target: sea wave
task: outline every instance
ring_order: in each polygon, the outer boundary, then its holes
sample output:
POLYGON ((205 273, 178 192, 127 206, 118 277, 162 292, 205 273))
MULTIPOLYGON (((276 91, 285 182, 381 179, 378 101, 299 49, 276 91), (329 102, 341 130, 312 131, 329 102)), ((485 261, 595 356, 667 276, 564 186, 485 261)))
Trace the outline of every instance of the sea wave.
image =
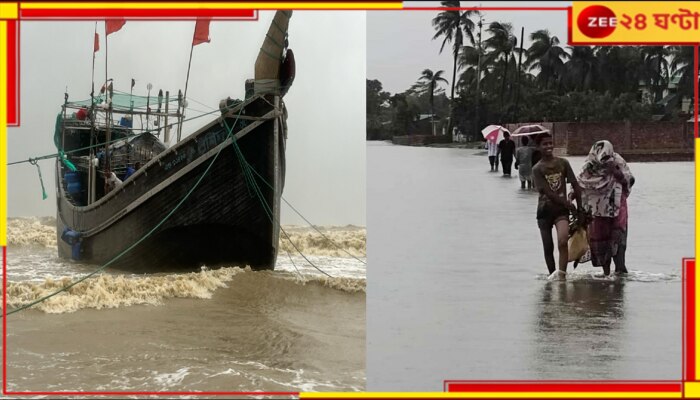
MULTIPOLYGON (((365 257, 366 251, 366 228, 354 226, 333 226, 317 228, 323 235, 310 227, 291 226, 283 226, 284 232, 280 232, 280 251, 296 254, 298 250, 306 255, 340 257, 365 257)), ((9 218, 7 229, 8 245, 15 247, 26 247, 30 246, 57 247, 56 228, 56 219, 52 217, 23 217, 21 218, 9 218)))
POLYGON ((23 217, 21 218, 8 218, 7 223, 7 238, 9 246, 28 246, 57 247, 56 226, 56 219, 52 217, 23 217))
MULTIPOLYGON (((166 300, 176 298, 209 299, 217 289, 236 285, 235 277, 240 274, 255 274, 255 279, 249 284, 266 285, 260 280, 280 278, 294 283, 292 287, 286 290, 303 290, 304 285, 314 284, 349 293, 365 292, 366 282, 361 278, 310 276, 299 278, 285 272, 253 271, 249 268, 227 267, 213 270, 204 268, 199 272, 180 274, 154 275, 114 275, 104 274, 90 278, 34 306, 33 307, 46 313, 69 313, 84 309, 105 309, 139 305, 162 305, 166 300)), ((27 305, 70 285, 76 278, 65 277, 58 279, 47 279, 42 282, 9 282, 7 289, 7 303, 12 309, 27 305)))

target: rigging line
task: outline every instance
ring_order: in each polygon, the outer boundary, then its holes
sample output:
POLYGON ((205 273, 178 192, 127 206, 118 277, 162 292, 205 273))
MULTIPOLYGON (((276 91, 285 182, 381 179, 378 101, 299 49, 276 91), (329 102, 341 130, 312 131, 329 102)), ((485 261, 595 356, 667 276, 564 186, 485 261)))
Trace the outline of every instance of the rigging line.
POLYGON ((294 268, 303 282, 306 282, 305 278, 303 276, 300 272, 293 260, 291 256, 291 253, 287 250, 285 250, 294 268))
POLYGON ((215 110, 218 108, 212 107, 191 97, 189 97, 188 100, 190 100, 203 106, 212 109, 210 110, 215 110))
MULTIPOLYGON (((273 225, 276 224, 296 251, 314 268, 328 277, 333 278, 332 276, 317 266, 306 257, 291 239, 279 222, 273 214, 264 198, 260 189, 250 171, 252 168, 243 155, 236 141, 235 138, 232 142, 237 155, 241 158, 245 167, 244 170, 244 174, 250 175, 252 182, 254 191, 258 197, 268 217, 273 225)), ((229 128, 228 123, 224 120, 225 128, 231 132, 233 128, 229 128)))
MULTIPOLYGON (((143 133, 152 133, 157 131, 157 129, 150 130, 142 130, 140 133, 136 134, 129 135, 125 138, 115 139, 108 142, 104 142, 95 144, 95 145, 67 151, 63 152, 65 154, 69 154, 93 148, 102 146, 126 139, 127 138, 133 137, 143 133)), ((218 112, 220 110, 215 110, 204 114, 198 115, 188 119, 183 120, 182 122, 188 122, 205 116, 211 114, 218 112)), ((47 155, 32 158, 35 160, 40 160, 54 158, 60 155, 60 153, 55 153, 47 155)), ((25 160, 17 161, 6 164, 8 166, 29 162, 30 159, 25 160)), ((230 106, 226 106, 223 111, 234 108, 241 103, 237 103, 230 106)), ((168 124, 171 125, 178 125, 178 123, 168 124)), ((237 117, 240 115, 240 111, 237 117)))
MULTIPOLYGON (((331 239, 325 235, 313 224, 308 220, 281 195, 282 200, 296 213, 308 224, 316 231, 332 244, 339 250, 343 251, 358 261, 366 265, 366 262, 360 259, 343 248, 338 245, 331 239)), ((267 185, 271 188, 270 184, 254 169, 251 167, 252 171, 267 185)))
MULTIPOLYGON (((216 153, 203 173, 182 199, 178 203, 163 219, 140 239, 108 261, 108 262, 92 272, 72 283, 50 294, 20 307, 13 309, 5 314, 10 315, 31 307, 65 291, 89 278, 94 275, 103 270, 133 249, 150 236, 172 216, 190 196, 199 185, 208 173, 222 151, 225 147, 222 146, 216 153)), ((241 114, 243 106, 236 117, 236 122, 241 114)), ((227 138, 231 137, 232 131, 230 129, 227 138)))

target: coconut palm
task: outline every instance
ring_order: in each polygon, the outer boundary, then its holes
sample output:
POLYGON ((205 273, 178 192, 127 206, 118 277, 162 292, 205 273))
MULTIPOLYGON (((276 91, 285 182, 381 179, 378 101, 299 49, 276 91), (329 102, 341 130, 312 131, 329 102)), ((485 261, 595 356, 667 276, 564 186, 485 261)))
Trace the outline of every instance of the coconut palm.
POLYGON ((538 79, 543 89, 549 88, 549 83, 554 81, 559 78, 563 70, 564 62, 569 56, 563 48, 559 46, 560 42, 557 36, 551 36, 547 29, 535 31, 529 35, 530 39, 533 43, 527 50, 525 64, 529 71, 539 70, 538 79))
POLYGON ((442 77, 444 70, 440 70, 435 72, 429 69, 422 70, 422 72, 420 77, 416 83, 409 89, 419 94, 428 93, 431 115, 431 124, 433 127, 433 135, 435 128, 433 119, 434 113, 434 93, 441 88, 438 87, 441 82, 448 83, 446 79, 442 77))
POLYGON ((608 91, 615 96, 625 93, 637 93, 639 84, 644 75, 643 58, 640 52, 640 47, 634 46, 598 46, 594 51, 598 60, 599 78, 599 86, 602 91, 608 91))
POLYGON ((678 86, 678 93, 681 97, 686 96, 693 97, 694 84, 693 86, 694 73, 693 69, 694 63, 694 51, 692 46, 670 46, 669 51, 672 56, 672 60, 670 64, 671 72, 671 77, 679 77, 678 86))
POLYGON ((473 34, 474 28, 474 23, 468 18, 477 11, 471 10, 463 12, 457 9, 461 6, 459 1, 442 1, 442 6, 449 9, 439 13, 432 21, 432 25, 436 30, 433 40, 444 37, 440 50, 441 54, 447 43, 452 43, 453 57, 453 72, 451 90, 451 109, 454 101, 454 95, 456 83, 457 65, 457 61, 460 50, 463 44, 465 35, 473 45, 475 40, 473 34))
POLYGON ((566 76, 570 88, 574 90, 588 90, 592 89, 598 75, 598 59, 594 53, 594 49, 588 46, 568 46, 571 53, 569 61, 565 64, 566 76))
POLYGON ((517 45, 517 40, 512 31, 512 23, 492 22, 486 30, 491 36, 484 41, 485 48, 491 50, 485 54, 484 61, 485 65, 502 65, 501 92, 501 106, 503 106, 503 98, 507 80, 508 68, 511 56, 512 56, 517 45))
POLYGON ((663 93, 664 86, 667 86, 669 75, 669 63, 667 57, 670 53, 668 49, 664 46, 644 46, 641 50, 642 56, 643 56, 647 80, 654 87, 654 102, 657 102, 661 100, 663 93))

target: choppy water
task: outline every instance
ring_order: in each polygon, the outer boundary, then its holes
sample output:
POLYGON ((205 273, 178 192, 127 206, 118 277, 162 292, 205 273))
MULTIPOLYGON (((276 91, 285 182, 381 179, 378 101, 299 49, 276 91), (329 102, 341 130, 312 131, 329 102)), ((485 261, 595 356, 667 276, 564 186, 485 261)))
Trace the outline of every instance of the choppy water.
MULTIPOLYGON (((286 240, 282 241, 276 271, 254 272, 242 265, 184 274, 127 274, 108 270, 30 309, 8 317, 8 388, 13 391, 327 391, 365 390, 365 228, 351 226, 319 228, 335 245, 310 228, 289 226, 284 228, 298 249, 315 265, 333 277, 327 277, 310 265, 286 240)), ((59 259, 56 254, 55 220, 49 218, 16 218, 8 221, 8 309, 26 304, 60 288, 91 271, 96 267, 59 259)))
MULTIPOLYGON (((682 354, 681 259, 693 255, 693 193, 694 169, 692 163, 630 163, 630 167, 637 179, 629 203, 630 212, 627 263, 630 275, 612 282, 595 276, 602 271, 585 264, 570 273, 566 283, 548 282, 535 215, 537 196, 533 191, 521 191, 519 181, 490 173, 486 153, 472 150, 404 147, 381 143, 369 143, 367 149, 368 171, 368 226, 370 230, 367 326, 367 389, 371 391, 441 391, 445 379, 680 379, 682 354)), ((584 158, 568 158, 577 172, 584 158)))

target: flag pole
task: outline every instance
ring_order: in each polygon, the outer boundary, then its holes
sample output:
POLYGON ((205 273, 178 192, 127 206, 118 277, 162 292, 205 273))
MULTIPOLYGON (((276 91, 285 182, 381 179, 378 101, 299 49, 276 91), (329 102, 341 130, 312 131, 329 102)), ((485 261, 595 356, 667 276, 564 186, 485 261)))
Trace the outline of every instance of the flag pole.
POLYGON ((107 20, 105 20, 105 82, 104 86, 105 100, 107 107, 105 119, 106 128, 105 147, 105 152, 104 156, 105 162, 105 169, 110 170, 109 144, 111 137, 110 127, 111 123, 111 103, 109 98, 108 77, 108 43, 107 20))
MULTIPOLYGON (((93 44, 92 70, 92 76, 91 95, 91 99, 94 103, 94 86, 95 66, 95 54, 96 52, 93 44)), ((98 39, 97 38, 97 31, 96 33, 97 27, 97 20, 95 23, 94 36, 94 40, 98 39)))
MULTIPOLYGON (((194 41, 192 42, 188 65, 185 88, 181 106, 182 106, 182 115, 184 116, 186 96, 187 92, 190 72, 191 66, 192 57, 193 53, 194 41)), ((178 134, 177 141, 179 142, 181 138, 182 127, 183 123, 182 122, 182 117, 178 129, 178 134)), ((196 29, 196 24, 195 26, 195 31, 196 29)))
POLYGON ((89 158, 88 177, 88 205, 93 204, 95 193, 94 188, 96 179, 93 162, 94 154, 95 154, 93 146, 95 131, 95 108, 94 91, 96 50, 95 45, 99 45, 99 40, 97 34, 97 21, 95 21, 93 50, 92 65, 91 88, 91 99, 90 116, 89 116, 91 125, 89 158))

